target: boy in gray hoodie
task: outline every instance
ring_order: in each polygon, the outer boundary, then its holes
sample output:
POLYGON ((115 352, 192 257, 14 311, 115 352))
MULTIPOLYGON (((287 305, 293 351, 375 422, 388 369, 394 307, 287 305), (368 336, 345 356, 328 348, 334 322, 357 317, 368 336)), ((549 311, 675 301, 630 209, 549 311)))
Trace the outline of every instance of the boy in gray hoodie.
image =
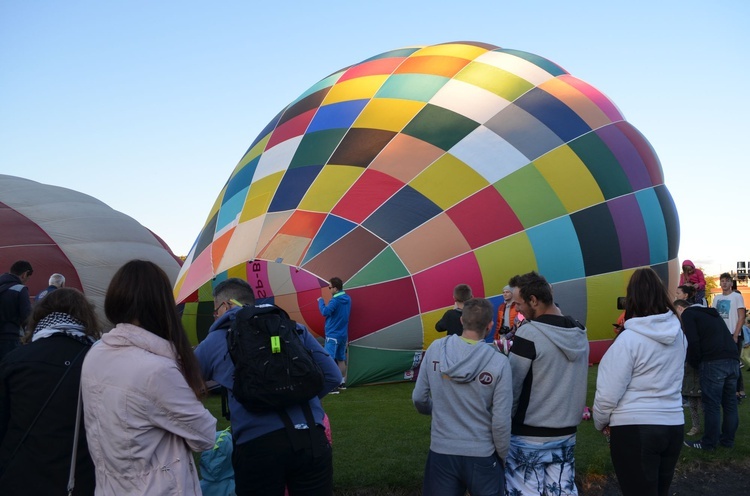
POLYGON ((581 422, 587 391, 589 345, 585 327, 571 317, 563 315, 553 301, 552 288, 545 278, 534 272, 511 278, 510 284, 514 289, 514 300, 520 313, 524 315, 525 321, 517 330, 509 358, 513 376, 513 412, 511 441, 506 468, 506 481, 509 491, 525 495, 547 494, 576 495, 574 454, 577 426, 581 422))
POLYGON ((424 475, 423 494, 435 496, 463 496, 467 490, 472 494, 503 495, 505 490, 503 464, 508 451, 510 434, 510 417, 512 402, 512 381, 510 368, 507 358, 493 347, 483 341, 492 328, 493 306, 487 299, 474 298, 465 302, 462 315, 463 335, 448 335, 432 343, 425 353, 412 397, 416 409, 422 414, 431 415, 431 443, 424 475))

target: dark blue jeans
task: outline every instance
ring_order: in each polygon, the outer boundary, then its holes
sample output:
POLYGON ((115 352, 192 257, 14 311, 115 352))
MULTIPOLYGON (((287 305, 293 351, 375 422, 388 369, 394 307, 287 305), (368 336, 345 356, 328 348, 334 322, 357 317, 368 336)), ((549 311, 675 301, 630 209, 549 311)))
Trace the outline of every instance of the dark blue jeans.
POLYGON ((714 448, 719 444, 728 447, 732 447, 738 426, 738 413, 736 393, 739 369, 737 359, 724 359, 704 362, 700 363, 700 380, 702 392, 702 399, 704 410, 704 434, 700 443, 707 448, 714 448), (720 416, 720 410, 723 410, 723 422, 720 416))
POLYGON ((234 445, 232 464, 235 472, 236 494, 240 496, 260 495, 267 496, 283 496, 286 486, 291 496, 330 496, 333 492, 333 477, 332 452, 322 426, 318 426, 312 430, 296 430, 291 435, 296 436, 301 449, 295 450, 288 432, 284 428, 244 443, 234 445), (316 445, 314 455, 312 443, 316 445))
POLYGON ((468 490, 472 496, 501 496, 505 494, 505 479, 503 463, 496 454, 486 457, 476 457, 457 455, 440 454, 429 450, 424 477, 423 494, 431 496, 463 496, 468 490))

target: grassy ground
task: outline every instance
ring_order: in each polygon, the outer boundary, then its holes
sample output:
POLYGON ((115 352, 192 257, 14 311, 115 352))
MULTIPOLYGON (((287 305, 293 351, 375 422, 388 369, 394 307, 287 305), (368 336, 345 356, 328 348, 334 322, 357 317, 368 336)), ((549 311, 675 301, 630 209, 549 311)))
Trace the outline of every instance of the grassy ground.
MULTIPOLYGON (((411 403, 412 382, 396 384, 350 388, 338 395, 328 395, 323 402, 331 422, 333 439, 335 495, 340 496, 415 496, 420 494, 423 469, 429 447, 429 417, 418 414, 411 403)), ((709 453, 683 448, 678 465, 674 486, 681 483, 687 485, 708 470, 726 470, 728 466, 750 465, 750 400, 740 405, 740 425, 734 450, 722 449, 709 453)), ((593 421, 583 421, 578 430, 576 454, 576 467, 581 494, 610 494, 604 487, 612 487, 613 470, 605 438, 594 429, 593 421)), ((219 429, 228 425, 221 415, 219 397, 212 397, 207 400, 207 406, 219 420, 219 429)), ((597 366, 590 367, 587 405, 592 406, 595 389, 597 366)), ((750 373, 743 372, 749 382, 750 373)), ((730 491, 723 495, 735 494, 730 491)), ((683 491, 677 494, 690 494, 683 491)))

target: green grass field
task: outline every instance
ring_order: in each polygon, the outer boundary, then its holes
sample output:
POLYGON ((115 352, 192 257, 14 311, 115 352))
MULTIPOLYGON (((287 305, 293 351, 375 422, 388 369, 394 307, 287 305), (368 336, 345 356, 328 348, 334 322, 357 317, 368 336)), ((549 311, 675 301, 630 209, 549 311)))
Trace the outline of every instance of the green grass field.
MULTIPOLYGON (((390 495, 411 496, 420 494, 423 469, 429 447, 430 418, 417 413, 411 402, 412 383, 393 384, 350 388, 340 394, 327 396, 323 402, 331 422, 333 441, 335 495, 340 496, 381 496, 390 495)), ((593 421, 582 421, 578 431, 576 454, 576 469, 585 495, 585 488, 613 473, 608 446, 604 437, 594 429, 593 421)), ((734 450, 722 449, 709 453, 683 448, 677 471, 689 472, 693 467, 709 467, 715 464, 724 465, 750 461, 750 400, 740 404, 740 424, 734 450)), ((220 402, 218 396, 207 399, 207 406, 219 420, 220 430, 229 425, 221 416, 220 402)), ((592 406, 595 390, 597 367, 590 367, 587 405, 592 406)), ((743 372, 749 382, 750 373, 743 372)))

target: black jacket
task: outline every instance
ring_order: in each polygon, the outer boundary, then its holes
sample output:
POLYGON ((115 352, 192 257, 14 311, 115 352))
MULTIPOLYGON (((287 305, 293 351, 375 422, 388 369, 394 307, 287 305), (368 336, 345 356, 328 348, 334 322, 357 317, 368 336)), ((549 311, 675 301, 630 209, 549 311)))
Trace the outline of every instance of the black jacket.
POLYGON ((444 314, 442 318, 436 323, 435 328, 438 332, 443 332, 447 331, 447 335, 462 335, 463 329, 461 321, 462 311, 458 309, 449 309, 444 314))
POLYGON ((13 274, 5 273, 0 276, 0 339, 19 339, 23 327, 31 312, 31 306, 28 289, 27 287, 23 285, 19 277, 13 274))
POLYGON ((683 311, 681 318, 682 324, 688 343, 687 358, 688 364, 697 369, 702 362, 724 359, 739 359, 737 345, 722 318, 714 307, 690 306, 683 311))
MULTIPOLYGON (((3 496, 22 495, 65 495, 68 481, 76 417, 81 368, 85 352, 91 347, 66 335, 54 335, 17 348, 0 361, 0 492, 3 496), (68 366, 72 367, 12 460, 11 455, 68 366)), ((94 466, 89 453, 82 419, 78 446, 75 495, 94 494, 95 480, 94 466)))

